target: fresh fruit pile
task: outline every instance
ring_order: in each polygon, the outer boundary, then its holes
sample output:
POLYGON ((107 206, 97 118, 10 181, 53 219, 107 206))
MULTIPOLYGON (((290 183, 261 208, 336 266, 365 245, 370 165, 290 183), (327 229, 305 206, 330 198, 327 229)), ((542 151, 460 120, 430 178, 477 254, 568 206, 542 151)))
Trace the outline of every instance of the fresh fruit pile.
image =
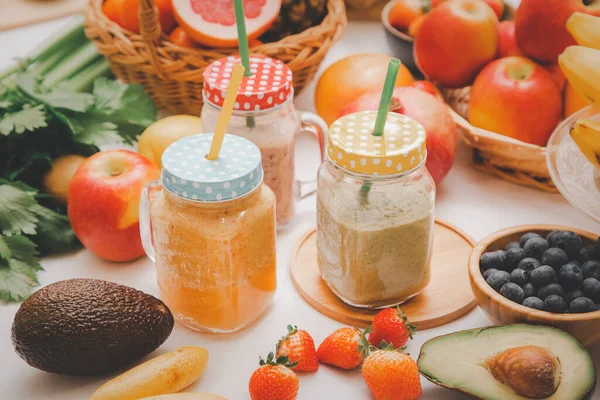
MULTIPOLYGON (((390 56, 382 54, 362 53, 343 58, 332 65, 320 76, 315 93, 315 104, 318 113, 328 124, 332 124, 335 120, 344 115, 360 111, 377 111, 390 56)), ((396 83, 396 88, 393 95, 390 111, 400 113, 412 118, 423 125, 427 134, 427 148, 428 154, 426 166, 438 185, 448 173, 453 165, 457 136, 456 126, 435 85, 427 81, 415 81, 409 70, 401 64, 396 83)))
POLYGON ((266 360, 260 359, 260 366, 252 375, 249 382, 249 390, 252 400, 266 400, 271 399, 292 400, 297 399, 300 383, 295 371, 312 372, 317 371, 319 363, 330 365, 346 370, 355 369, 362 365, 363 378, 376 400, 394 399, 413 400, 418 398, 422 391, 417 363, 408 355, 403 353, 406 344, 413 336, 415 327, 409 323, 405 315, 398 309, 391 308, 380 311, 375 318, 372 325, 363 331, 353 327, 340 328, 330 335, 315 349, 314 341, 308 332, 293 326, 288 326, 288 334, 279 341, 275 353, 271 352, 266 360))
POLYGON ((600 302, 600 239, 592 246, 584 247, 581 238, 573 231, 553 231, 545 238, 536 233, 527 233, 520 238, 519 242, 509 242, 503 250, 484 253, 480 259, 480 267, 484 278, 489 285, 507 299, 530 308, 555 313, 584 313, 596 311, 600 302))
MULTIPOLYGON (((572 27, 567 30, 567 21, 576 11, 586 16, 600 15, 597 1, 571 0, 522 0, 513 21, 500 21, 506 10, 503 0, 455 0, 437 1, 399 0, 391 10, 389 18, 392 26, 415 34, 414 56, 418 67, 428 79, 446 88, 459 88, 471 86, 468 113, 468 119, 471 125, 534 145, 545 146, 550 136, 564 115, 568 116, 589 104, 588 97, 570 87, 558 65, 558 57, 567 46, 575 43, 572 27)), ((571 23, 588 32, 589 20, 583 17, 571 23)), ((581 35, 580 41, 591 42, 593 35, 581 35)), ((592 63, 588 63, 588 69, 592 69, 592 63)))
MULTIPOLYGON (((232 0, 155 0, 155 5, 159 15, 159 21, 163 34, 168 35, 173 43, 182 47, 229 48, 237 46, 237 31, 232 0)), ((327 13, 326 0, 243 0, 245 11, 247 36, 251 47, 257 46, 265 42, 274 42, 290 35, 296 34, 321 23, 327 13)), ((141 0, 106 0, 103 5, 103 11, 106 17, 131 32, 140 33, 139 9, 141 0)))

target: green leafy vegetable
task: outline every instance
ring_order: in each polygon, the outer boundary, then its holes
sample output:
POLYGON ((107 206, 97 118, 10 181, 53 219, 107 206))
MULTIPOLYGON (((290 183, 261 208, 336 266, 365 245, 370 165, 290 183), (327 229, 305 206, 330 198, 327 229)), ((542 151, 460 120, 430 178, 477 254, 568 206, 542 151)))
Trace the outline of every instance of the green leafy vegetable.
POLYGON ((145 94, 141 86, 125 84, 106 78, 110 71, 108 64, 84 34, 82 24, 78 23, 67 27, 12 66, 0 72, 0 299, 6 301, 20 301, 26 298, 38 284, 37 272, 41 270, 38 257, 70 251, 81 247, 70 226, 65 207, 57 204, 51 196, 44 192, 43 178, 56 158, 70 154, 90 155, 98 151, 101 145, 134 142, 147 126, 155 121, 156 108, 149 96, 145 94))

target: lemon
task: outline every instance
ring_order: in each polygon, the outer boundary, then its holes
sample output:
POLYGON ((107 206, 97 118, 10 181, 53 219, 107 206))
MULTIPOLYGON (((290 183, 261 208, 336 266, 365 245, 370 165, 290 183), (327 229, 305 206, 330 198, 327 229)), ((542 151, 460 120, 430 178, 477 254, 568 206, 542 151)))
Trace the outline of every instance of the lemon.
POLYGON ((158 167, 161 168, 161 158, 164 151, 169 145, 182 138, 196 134, 202 133, 201 118, 189 115, 176 115, 159 120, 147 127, 138 140, 138 153, 145 157, 158 167))

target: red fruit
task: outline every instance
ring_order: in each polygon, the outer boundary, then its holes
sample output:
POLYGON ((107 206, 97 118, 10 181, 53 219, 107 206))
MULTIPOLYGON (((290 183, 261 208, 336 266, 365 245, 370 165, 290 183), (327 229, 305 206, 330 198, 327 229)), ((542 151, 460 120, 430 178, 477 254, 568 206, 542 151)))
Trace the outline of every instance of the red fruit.
POLYGON ((362 368, 363 378, 370 390, 376 400, 414 400, 420 397, 422 393, 419 371, 417 364, 410 356, 393 349, 375 350, 365 361, 362 368))
POLYGON ((314 342, 309 333, 294 326, 288 325, 288 335, 282 338, 277 345, 277 357, 287 356, 292 363, 297 363, 297 366, 292 367, 295 371, 313 372, 318 369, 318 360, 314 342))
POLYGON ((103 5, 103 13, 105 14, 107 18, 118 24, 119 24, 118 10, 117 7, 116 0, 107 0, 103 5))
POLYGON ((412 83, 410 86, 421 90, 425 92, 435 96, 437 98, 443 101, 444 99, 442 95, 438 89, 432 82, 425 80, 420 80, 412 83))
MULTIPOLYGON (((138 33, 140 32, 140 25, 139 16, 140 0, 114 0, 119 23, 122 27, 133 32, 138 33)), ((171 0, 155 0, 154 4, 158 11, 161 28, 163 33, 168 33, 174 25, 174 20, 171 7, 171 0)))
POLYGON ((413 335, 416 330, 415 326, 409 323, 406 316, 399 308, 391 308, 385 309, 381 311, 375 316, 368 339, 373 346, 379 348, 384 341, 386 346, 389 344, 396 348, 400 348, 406 345, 409 338, 412 339, 413 335))
POLYGON ((345 327, 335 331, 326 338, 317 349, 317 355, 320 362, 326 364, 332 365, 344 369, 355 369, 361 364, 366 356, 369 346, 364 336, 359 329, 355 328, 345 327))
POLYGON ((523 52, 519 48, 516 41, 515 32, 515 21, 501 21, 498 25, 498 46, 496 58, 501 58, 513 56, 524 56, 523 52))
MULTIPOLYGON (((451 169, 453 163, 457 139, 457 129, 446 105, 435 97, 421 90, 410 87, 399 87, 394 90, 392 102, 391 111, 403 114, 419 122, 425 129, 427 136, 426 144, 427 148, 427 157, 426 166, 436 184, 440 183, 451 169)), ((359 111, 377 111, 381 94, 381 90, 365 93, 343 109, 340 116, 359 111)))
POLYGON ((295 364, 290 364, 288 357, 279 357, 275 360, 272 351, 268 356, 266 361, 260 358, 260 366, 252 375, 249 382, 249 392, 252 400, 296 400, 299 389, 299 380, 295 373, 290 368, 295 364))

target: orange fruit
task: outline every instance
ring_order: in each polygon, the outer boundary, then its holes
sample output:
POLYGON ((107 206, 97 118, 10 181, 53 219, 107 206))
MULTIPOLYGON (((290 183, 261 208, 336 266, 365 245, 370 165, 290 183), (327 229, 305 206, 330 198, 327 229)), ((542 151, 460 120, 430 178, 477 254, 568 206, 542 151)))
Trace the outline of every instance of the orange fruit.
MULTIPOLYGON (((234 9, 232 0, 172 0, 173 13, 178 23, 195 42, 210 47, 236 47, 238 42, 237 35, 237 30, 234 9)), ((244 0, 246 31, 249 40, 257 38, 270 27, 279 14, 281 6, 281 0, 244 0)))
POLYGON ((416 19, 423 14, 423 8, 419 0, 401 0, 396 2, 390 11, 388 18, 390 24, 397 29, 403 31, 407 31, 411 23, 416 19))
POLYGON ((194 43, 184 30, 180 27, 176 27, 169 36, 169 39, 175 44, 182 47, 192 48, 195 47, 194 43))
MULTIPOLYGON (((140 0, 111 0, 115 2, 119 23, 123 28, 136 33, 140 32, 139 12, 140 0)), ((153 5, 158 9, 160 25, 163 33, 168 33, 174 25, 174 21, 171 9, 171 0, 155 0, 153 5)))
MULTIPOLYGON (((381 91, 386 77, 390 56, 384 54, 370 53, 362 53, 343 58, 332 65, 322 74, 318 81, 315 93, 315 103, 318 114, 329 124, 333 123, 338 117, 344 108, 366 92, 377 90, 381 91)), ((405 66, 401 64, 395 86, 407 86, 413 83, 414 79, 410 72, 405 66)))
POLYGON ((119 24, 118 12, 116 2, 116 0, 107 0, 103 5, 103 12, 107 18, 116 23, 119 24))
POLYGON ((414 20, 413 20, 409 26, 408 31, 409 35, 413 37, 417 36, 419 32, 423 22, 427 14, 424 14, 419 16, 414 20))
POLYGON ((567 82, 564 92, 564 117, 566 118, 578 111, 590 105, 591 103, 577 93, 574 89, 571 84, 567 82))

